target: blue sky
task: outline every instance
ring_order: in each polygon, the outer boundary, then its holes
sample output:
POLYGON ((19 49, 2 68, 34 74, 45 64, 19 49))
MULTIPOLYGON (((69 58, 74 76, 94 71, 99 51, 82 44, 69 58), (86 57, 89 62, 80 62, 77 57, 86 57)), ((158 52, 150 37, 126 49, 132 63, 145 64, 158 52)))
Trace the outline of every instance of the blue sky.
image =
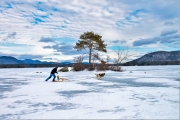
POLYGON ((115 51, 119 48, 128 49, 129 53, 133 55, 130 59, 134 59, 147 53, 158 51, 173 51, 180 50, 180 17, 179 13, 180 9, 180 0, 105 0, 40 0, 25 0, 21 1, 17 0, 0 0, 0 56, 12 56, 21 59, 34 59, 59 62, 66 61, 73 61, 73 58, 89 51, 83 51, 79 52, 73 49, 73 47, 78 40, 80 35, 88 31, 93 31, 101 36, 107 45, 107 53, 100 53, 102 57, 109 55, 112 59, 116 58, 115 51))

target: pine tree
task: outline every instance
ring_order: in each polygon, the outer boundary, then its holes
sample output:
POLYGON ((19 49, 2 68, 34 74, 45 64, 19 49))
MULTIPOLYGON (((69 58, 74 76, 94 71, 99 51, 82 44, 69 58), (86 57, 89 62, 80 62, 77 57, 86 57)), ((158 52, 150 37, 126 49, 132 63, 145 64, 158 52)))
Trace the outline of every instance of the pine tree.
POLYGON ((78 49, 76 50, 80 51, 84 49, 89 49, 89 64, 91 64, 91 57, 93 52, 96 51, 107 52, 106 47, 107 46, 101 38, 103 37, 99 35, 94 33, 95 32, 84 32, 84 34, 80 35, 80 41, 79 39, 77 43, 76 41, 76 46, 75 44, 74 49, 78 49))

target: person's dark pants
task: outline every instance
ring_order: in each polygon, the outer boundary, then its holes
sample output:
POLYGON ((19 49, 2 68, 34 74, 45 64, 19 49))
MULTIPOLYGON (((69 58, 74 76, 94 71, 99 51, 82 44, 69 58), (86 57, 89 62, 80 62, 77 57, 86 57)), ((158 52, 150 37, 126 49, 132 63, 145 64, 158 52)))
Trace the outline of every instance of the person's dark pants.
POLYGON ((53 81, 54 81, 56 77, 55 74, 50 74, 50 76, 44 81, 48 81, 53 75, 53 81))

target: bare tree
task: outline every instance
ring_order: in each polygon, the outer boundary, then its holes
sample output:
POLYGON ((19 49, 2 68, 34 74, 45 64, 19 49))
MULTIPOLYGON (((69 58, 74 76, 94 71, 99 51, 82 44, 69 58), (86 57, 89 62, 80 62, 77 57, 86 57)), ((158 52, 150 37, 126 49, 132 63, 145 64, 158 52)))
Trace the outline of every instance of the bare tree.
POLYGON ((106 57, 106 63, 108 64, 110 60, 110 56, 108 54, 106 57))
POLYGON ((83 61, 85 57, 84 54, 83 55, 76 58, 74 58, 73 70, 76 71, 80 71, 85 69, 85 66, 83 65, 83 61))
POLYGON ((117 71, 122 71, 121 66, 120 66, 122 62, 126 60, 131 56, 133 55, 130 55, 128 49, 127 50, 123 49, 120 49, 120 48, 116 51, 115 52, 117 56, 118 57, 114 58, 113 62, 115 65, 116 66, 112 68, 112 70, 117 71))
POLYGON ((96 61, 99 60, 100 60, 99 54, 97 53, 93 53, 92 56, 93 67, 95 68, 96 61))
POLYGON ((82 63, 85 57, 84 56, 83 54, 82 56, 80 56, 76 58, 74 58, 74 63, 82 63))
POLYGON ((98 70, 100 71, 104 70, 102 71, 107 70, 110 68, 108 68, 108 64, 107 63, 109 62, 110 58, 107 54, 107 57, 105 62, 103 59, 101 59, 98 53, 94 53, 96 54, 93 54, 93 59, 97 60, 101 63, 97 65, 99 66, 96 66, 97 71, 98 70))

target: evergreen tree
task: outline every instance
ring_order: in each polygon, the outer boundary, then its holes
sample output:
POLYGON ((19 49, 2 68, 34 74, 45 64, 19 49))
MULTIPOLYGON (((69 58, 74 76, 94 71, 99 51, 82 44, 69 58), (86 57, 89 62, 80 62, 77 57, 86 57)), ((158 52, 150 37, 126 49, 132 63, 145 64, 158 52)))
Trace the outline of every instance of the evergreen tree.
POLYGON ((79 51, 85 49, 89 49, 89 64, 91 64, 91 57, 93 52, 96 51, 107 52, 106 47, 107 46, 101 38, 103 37, 99 35, 94 33, 95 32, 85 32, 84 34, 80 35, 80 41, 79 39, 77 43, 76 41, 76 46, 75 44, 74 49, 77 49, 79 51))

